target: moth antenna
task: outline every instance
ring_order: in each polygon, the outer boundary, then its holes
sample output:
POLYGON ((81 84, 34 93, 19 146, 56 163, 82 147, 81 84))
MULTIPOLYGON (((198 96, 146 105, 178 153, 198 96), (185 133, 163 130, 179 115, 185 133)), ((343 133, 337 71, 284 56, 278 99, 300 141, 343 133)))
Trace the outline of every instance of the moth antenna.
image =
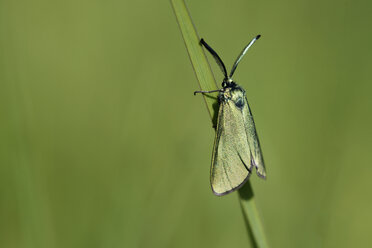
POLYGON ((221 59, 218 55, 204 40, 205 39, 201 39, 200 42, 212 55, 219 66, 225 77, 227 80, 227 71, 225 66, 221 59))
POLYGON ((230 73, 229 78, 231 78, 235 71, 237 66, 250 47, 254 44, 253 43, 261 37, 261 35, 258 35, 254 38, 253 38, 251 42, 245 47, 237 58, 232 68, 230 73))

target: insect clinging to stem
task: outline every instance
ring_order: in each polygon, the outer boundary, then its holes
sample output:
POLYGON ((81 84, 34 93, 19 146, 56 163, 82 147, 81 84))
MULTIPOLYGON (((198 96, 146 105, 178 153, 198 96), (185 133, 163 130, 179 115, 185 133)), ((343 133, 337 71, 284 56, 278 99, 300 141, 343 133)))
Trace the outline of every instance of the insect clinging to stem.
POLYGON ((233 81, 232 77, 240 61, 254 42, 260 38, 258 34, 242 51, 234 63, 229 76, 223 62, 216 52, 202 39, 200 42, 212 55, 216 61, 224 75, 221 89, 210 91, 195 91, 194 94, 201 93, 206 93, 219 92, 218 99, 219 107, 214 145, 212 157, 212 163, 210 173, 210 178, 212 190, 214 194, 220 196, 225 195, 238 189, 243 186, 248 179, 254 167, 258 176, 262 178, 266 178, 266 173, 264 163, 252 113, 247 100, 245 90, 235 82, 233 81))

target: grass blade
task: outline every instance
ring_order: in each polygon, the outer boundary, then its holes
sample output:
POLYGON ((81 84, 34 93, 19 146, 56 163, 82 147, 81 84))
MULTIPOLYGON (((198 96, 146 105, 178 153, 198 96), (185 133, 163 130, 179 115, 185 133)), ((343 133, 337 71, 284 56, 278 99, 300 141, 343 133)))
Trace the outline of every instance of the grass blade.
MULTIPOLYGON (((183 0, 171 0, 172 5, 186 46, 191 62, 200 86, 200 89, 209 91, 218 89, 211 69, 204 52, 200 44, 199 43, 200 39, 193 24, 185 4, 183 0)), ((215 123, 214 113, 217 108, 216 99, 212 97, 208 97, 207 95, 203 95, 210 116, 215 123)))

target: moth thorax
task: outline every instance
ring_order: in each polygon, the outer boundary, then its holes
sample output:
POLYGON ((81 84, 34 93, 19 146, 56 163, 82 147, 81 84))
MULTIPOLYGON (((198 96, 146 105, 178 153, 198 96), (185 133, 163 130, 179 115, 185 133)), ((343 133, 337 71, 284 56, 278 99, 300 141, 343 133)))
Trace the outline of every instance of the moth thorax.
POLYGON ((231 96, 231 100, 235 101, 234 102, 245 97, 244 94, 244 92, 240 89, 238 88, 230 91, 231 96))

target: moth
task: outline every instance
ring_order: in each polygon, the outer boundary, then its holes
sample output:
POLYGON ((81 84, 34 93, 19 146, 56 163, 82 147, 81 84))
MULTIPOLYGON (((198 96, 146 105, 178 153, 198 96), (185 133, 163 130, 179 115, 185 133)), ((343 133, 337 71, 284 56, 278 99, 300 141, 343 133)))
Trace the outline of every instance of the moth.
POLYGON ((248 179, 254 168, 256 168, 256 172, 258 176, 265 179, 266 175, 265 167, 252 113, 247 100, 245 90, 234 81, 232 77, 239 63, 248 50, 261 35, 258 35, 245 47, 237 58, 228 77, 225 65, 217 54, 202 38, 200 42, 213 56, 225 76, 222 83, 222 89, 210 91, 195 91, 194 94, 199 93, 206 93, 219 92, 218 99, 219 108, 217 122, 215 138, 212 157, 212 163, 210 173, 210 181, 212 190, 215 195, 220 196, 233 192, 243 186, 248 179))

